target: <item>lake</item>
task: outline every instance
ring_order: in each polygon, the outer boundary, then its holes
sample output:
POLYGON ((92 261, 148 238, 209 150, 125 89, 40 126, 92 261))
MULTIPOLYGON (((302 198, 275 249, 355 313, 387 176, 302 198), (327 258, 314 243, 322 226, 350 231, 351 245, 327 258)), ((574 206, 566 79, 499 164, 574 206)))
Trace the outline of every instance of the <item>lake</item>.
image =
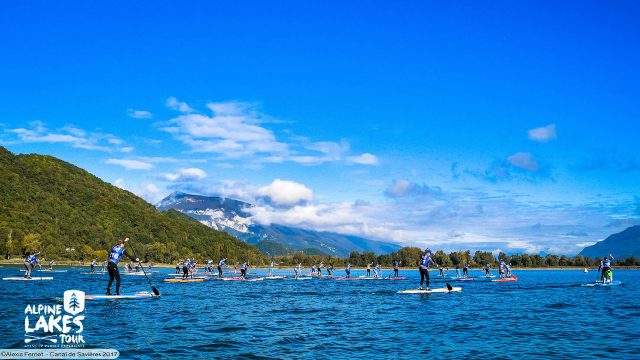
MULTIPOLYGON (((418 270, 401 270, 400 275, 410 279, 402 281, 338 281, 334 279, 313 279, 305 281, 269 280, 252 282, 230 281, 207 281, 200 283, 164 283, 165 274, 174 271, 162 269, 150 277, 163 296, 159 299, 103 301, 86 301, 84 333, 87 348, 115 348, 123 359, 168 358, 213 358, 280 359, 303 358, 407 359, 429 356, 441 358, 550 358, 559 359, 638 358, 640 354, 640 271, 614 269, 615 280, 622 280, 625 285, 612 287, 585 287, 580 285, 595 281, 596 271, 513 271, 519 278, 518 283, 496 283, 484 281, 452 282, 453 286, 463 286, 462 292, 422 295, 397 294, 399 290, 417 288, 419 280, 418 270)), ((0 325, 0 348, 24 348, 24 309, 29 304, 40 303, 53 305, 65 290, 74 289, 93 294, 103 294, 108 276, 80 274, 87 269, 69 269, 61 273, 34 272, 35 276, 54 276, 54 281, 0 281, 0 304, 3 310, 0 325)), ((123 276, 122 294, 150 290, 145 277, 123 276)), ((0 277, 21 276, 16 267, 0 267, 0 277)), ((292 275, 293 271, 277 270, 277 275, 292 275)), ((433 282, 431 288, 444 287, 444 282, 433 282)), ((265 274, 266 270, 251 270, 258 275, 265 274)), ((362 275, 364 271, 353 271, 352 276, 362 275)), ((345 271, 339 270, 335 275, 342 276, 345 271)), ((433 280, 438 272, 431 271, 433 280)))

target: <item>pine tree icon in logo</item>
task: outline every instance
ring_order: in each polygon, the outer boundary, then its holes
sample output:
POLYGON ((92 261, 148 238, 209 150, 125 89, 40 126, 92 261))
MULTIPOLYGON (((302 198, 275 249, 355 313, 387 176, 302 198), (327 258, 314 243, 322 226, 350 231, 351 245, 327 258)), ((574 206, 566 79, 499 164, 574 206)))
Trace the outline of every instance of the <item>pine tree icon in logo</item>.
POLYGON ((76 315, 84 311, 85 307, 85 295, 83 291, 77 290, 67 290, 64 294, 64 310, 72 315, 76 315))
POLYGON ((75 293, 74 293, 71 295, 69 307, 73 310, 77 310, 80 306, 78 302, 77 297, 75 293))

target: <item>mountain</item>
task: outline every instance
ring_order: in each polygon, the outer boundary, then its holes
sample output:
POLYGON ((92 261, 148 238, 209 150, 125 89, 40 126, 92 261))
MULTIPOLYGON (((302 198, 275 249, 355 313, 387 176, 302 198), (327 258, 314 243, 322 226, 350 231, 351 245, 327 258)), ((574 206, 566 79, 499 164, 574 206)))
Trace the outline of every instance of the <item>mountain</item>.
POLYGON ((579 255, 582 255, 586 257, 599 258, 612 254, 615 258, 627 258, 632 256, 640 258, 640 225, 636 225, 628 228, 621 232, 607 237, 606 239, 595 244, 584 248, 579 255))
POLYGON ((349 256, 351 251, 369 251, 379 254, 391 253, 400 249, 398 245, 359 237, 328 232, 320 232, 276 224, 263 225, 252 222, 249 210, 254 205, 237 200, 188 194, 176 192, 164 199, 157 205, 158 209, 165 211, 171 209, 178 210, 215 229, 226 232, 250 244, 254 244, 264 252, 270 255, 282 255, 301 250, 308 254, 320 254, 345 257, 349 256))
POLYGON ((114 245, 117 239, 131 238, 128 249, 139 256, 155 261, 172 262, 182 258, 189 257, 198 259, 227 257, 236 261, 247 259, 255 264, 266 263, 266 258, 257 249, 223 232, 216 231, 177 211, 161 212, 144 200, 127 191, 118 188, 73 165, 53 157, 33 154, 15 155, 0 146, 0 253, 5 257, 22 257, 26 251, 41 250, 46 257, 56 259, 68 259, 91 258, 106 259, 108 250, 114 245))

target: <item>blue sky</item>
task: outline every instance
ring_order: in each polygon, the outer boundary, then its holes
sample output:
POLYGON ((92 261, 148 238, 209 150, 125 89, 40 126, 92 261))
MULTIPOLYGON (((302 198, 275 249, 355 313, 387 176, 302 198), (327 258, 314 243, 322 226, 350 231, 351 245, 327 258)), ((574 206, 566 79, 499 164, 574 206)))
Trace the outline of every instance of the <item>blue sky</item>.
POLYGON ((0 143, 15 153, 39 153, 57 156, 154 203, 175 190, 228 196, 256 203, 254 221, 283 223, 319 230, 329 230, 433 248, 575 253, 583 247, 640 221, 640 160, 636 146, 640 128, 638 107, 640 6, 637 2, 460 2, 230 1, 78 2, 0 2, 0 43, 0 143))

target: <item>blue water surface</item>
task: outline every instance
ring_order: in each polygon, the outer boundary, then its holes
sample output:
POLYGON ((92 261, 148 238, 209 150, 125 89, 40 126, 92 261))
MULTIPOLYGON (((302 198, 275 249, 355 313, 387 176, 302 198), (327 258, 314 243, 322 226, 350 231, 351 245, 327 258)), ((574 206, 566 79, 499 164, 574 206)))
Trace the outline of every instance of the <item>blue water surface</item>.
MULTIPOLYGON (((580 286, 596 280, 596 271, 518 271, 518 283, 498 283, 483 281, 459 282, 452 281, 452 285, 464 287, 461 293, 417 295, 398 294, 398 290, 416 288, 420 282, 417 270, 401 270, 400 275, 410 279, 402 281, 338 281, 334 279, 290 280, 270 280, 251 282, 208 280, 202 283, 163 283, 171 269, 153 273, 151 279, 163 295, 160 299, 104 301, 87 301, 84 337, 88 348, 113 348, 119 350, 123 359, 177 358, 316 359, 324 358, 337 359, 410 359, 436 355, 439 359, 464 358, 531 358, 578 359, 611 358, 628 359, 640 357, 640 271, 615 270, 615 279, 623 281, 624 285, 606 288, 580 286)), ((54 304, 65 290, 76 289, 91 294, 103 294, 108 276, 104 275, 85 275, 86 269, 69 268, 67 272, 33 274, 54 277, 54 281, 0 281, 0 306, 2 310, 0 348, 24 348, 24 307, 35 303, 54 304)), ((150 290, 144 277, 123 276, 122 294, 150 290)), ((21 276, 18 267, 0 267, 0 277, 21 276)), ((432 288, 446 286, 441 279, 433 279, 432 288)), ((277 270, 278 275, 293 275, 291 270, 277 270)), ((255 276, 264 275, 266 271, 254 269, 255 276)), ((353 271, 354 276, 362 275, 362 271, 353 271)))

